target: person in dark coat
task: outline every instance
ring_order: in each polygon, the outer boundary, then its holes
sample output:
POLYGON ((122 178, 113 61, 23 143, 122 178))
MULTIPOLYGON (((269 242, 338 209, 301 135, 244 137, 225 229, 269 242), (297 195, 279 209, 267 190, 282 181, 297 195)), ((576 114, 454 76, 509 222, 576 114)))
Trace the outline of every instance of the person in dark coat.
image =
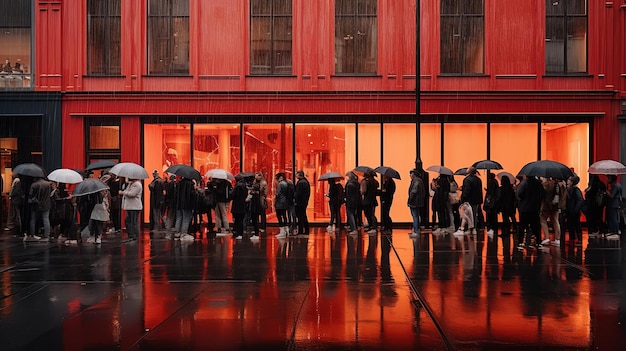
MULTIPOLYGON (((477 175, 477 169, 474 167, 469 167, 467 170, 466 176, 463 181, 461 199, 461 203, 467 202, 471 205, 474 218, 474 226, 479 229, 483 223, 482 209, 481 206, 483 202, 483 189, 482 180, 477 175)), ((472 230, 472 234, 475 234, 475 230, 472 230)))
MULTIPOLYGON (((238 239, 242 239, 244 234, 244 220, 246 213, 246 201, 248 197, 248 191, 246 182, 244 178, 237 174, 236 179, 236 183, 231 195, 231 213, 233 217, 233 233, 234 237, 238 239)), ((252 195, 250 195, 251 200, 252 195)))
POLYGON ((294 198, 297 222, 298 234, 308 235, 310 230, 308 219, 306 211, 309 201, 311 189, 310 183, 305 176, 304 171, 301 170, 296 173, 297 181, 295 187, 295 193, 294 198))
POLYGON ((603 214, 606 203, 607 196, 606 195, 606 186, 597 175, 591 173, 589 180, 589 186, 585 192, 586 213, 585 215, 588 227, 589 237, 596 237, 600 235, 601 231, 601 227, 604 222, 603 214))
POLYGON ((407 204, 410 210, 412 216, 413 222, 412 230, 410 234, 411 237, 418 237, 420 233, 420 221, 422 218, 420 214, 421 207, 425 205, 424 198, 426 198, 426 191, 424 183, 421 177, 420 178, 416 169, 410 171, 411 181, 408 191, 408 199, 407 204))
POLYGON ((281 173, 276 174, 275 178, 277 182, 277 185, 275 195, 274 204, 280 229, 279 233, 277 235, 278 238, 283 238, 287 236, 289 229, 287 218, 289 185, 285 179, 285 174, 281 172, 281 173))
POLYGON ((227 214, 228 208, 231 200, 230 196, 232 192, 233 188, 231 183, 229 180, 221 179, 214 179, 215 184, 214 188, 215 200, 216 204, 215 209, 216 221, 216 225, 218 229, 222 234, 227 234, 230 228, 227 214))
POLYGON ((151 211, 150 224, 150 228, 151 232, 162 231, 165 227, 165 221, 163 213, 163 210, 165 198, 165 183, 159 175, 158 171, 154 169, 153 174, 153 179, 148 186, 150 193, 150 205, 151 211))
POLYGON ((379 205, 376 199, 379 185, 378 181, 374 178, 376 174, 373 172, 367 172, 360 184, 360 189, 362 197, 362 201, 363 211, 366 218, 368 222, 368 234, 377 234, 377 219, 375 215, 375 207, 379 205))
MULTIPOLYGON (((37 178, 35 182, 31 185, 28 198, 28 201, 31 205, 30 230, 30 234, 31 238, 46 240, 50 240, 50 216, 49 212, 51 207, 51 199, 50 195, 52 190, 49 182, 42 178, 37 178), (43 237, 39 238, 36 231, 36 225, 38 219, 42 220, 44 229, 43 237)), ((24 240, 28 240, 26 236, 24 240)))
POLYGON ((7 225, 4 231, 12 231, 17 229, 18 233, 21 233, 21 213, 24 202, 24 195, 20 183, 20 179, 18 175, 14 173, 12 184, 9 193, 9 209, 7 221, 7 225))
POLYGON ((580 179, 576 174, 567 179, 567 191, 566 216, 567 226, 570 242, 573 242, 575 246, 582 246, 582 229, 580 221, 580 217, 584 206, 584 201, 582 193, 578 185, 580 179))
POLYGON ((344 197, 344 193, 343 186, 339 183, 338 183, 336 178, 328 179, 329 189, 327 195, 329 203, 330 215, 330 221, 327 230, 330 233, 340 230, 341 225, 342 221, 341 216, 341 206, 343 203, 344 197))
POLYGON ((175 175, 170 175, 164 185, 165 190, 164 201, 165 226, 166 236, 167 239, 171 239, 172 235, 176 230, 176 201, 177 197, 176 194, 177 184, 175 175))
POLYGON ((499 191, 499 186, 494 173, 490 172, 487 175, 487 184, 485 196, 485 200, 483 203, 486 215, 486 219, 485 223, 488 230, 487 234, 492 237, 497 230, 498 214, 500 211, 499 204, 500 206, 499 191))
POLYGON ((380 197, 381 206, 381 210, 382 230, 391 233, 393 225, 392 219, 390 216, 390 212, 393 201, 394 195, 396 190, 396 186, 395 182, 392 177, 383 176, 382 181, 380 197))
POLYGON ((535 176, 525 176, 517 188, 517 198, 519 199, 518 208, 520 216, 520 228, 518 234, 518 248, 523 249, 531 246, 533 237, 537 240, 540 236, 541 227, 540 222, 540 211, 543 191, 543 187, 540 181, 535 176))
POLYGON ((500 189, 500 208, 501 210, 503 223, 502 228, 502 237, 507 236, 511 234, 512 224, 516 222, 515 216, 516 210, 516 195, 510 178, 504 175, 501 180, 500 189))
POLYGON ((54 208, 56 221, 60 228, 60 232, 58 238, 59 242, 67 239, 76 240, 76 232, 74 224, 74 214, 73 205, 71 201, 72 195, 67 192, 66 184, 62 183, 59 183, 52 197, 55 202, 54 208))
POLYGON ((360 187, 358 182, 358 178, 356 174, 352 172, 348 172, 346 175, 348 179, 345 186, 345 197, 346 211, 348 223, 350 230, 349 234, 358 234, 358 221, 357 217, 359 214, 360 192, 360 187))
POLYGON ((622 205, 622 197, 623 197, 621 184, 617 180, 617 175, 607 175, 608 180, 607 195, 606 216, 607 224, 609 232, 606 237, 608 239, 619 239, 621 232, 619 228, 619 219, 618 212, 622 205))
POLYGON ((176 197, 176 233, 180 233, 180 239, 183 240, 191 241, 195 240, 195 237, 189 234, 189 227, 191 223, 193 212, 196 206, 195 186, 192 180, 187 178, 182 178, 177 182, 176 197))

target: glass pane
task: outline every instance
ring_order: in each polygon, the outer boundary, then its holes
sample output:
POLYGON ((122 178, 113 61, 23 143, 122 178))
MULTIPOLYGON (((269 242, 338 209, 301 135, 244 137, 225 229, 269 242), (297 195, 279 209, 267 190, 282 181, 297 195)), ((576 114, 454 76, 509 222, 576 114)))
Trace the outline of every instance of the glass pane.
POLYGON ((363 123, 358 125, 358 156, 357 165, 366 165, 375 168, 381 164, 381 128, 379 123, 365 124, 363 123))
MULTIPOLYGON (((415 167, 415 147, 416 139, 415 124, 388 124, 383 125, 383 165, 391 167, 398 171, 401 176, 401 180, 394 179, 396 186, 396 190, 391 208, 390 215, 394 223, 403 222, 411 222, 412 218, 409 210, 407 206, 408 194, 407 190, 410 184, 410 178, 409 173, 411 169, 415 167)), ((360 133, 359 140, 361 140, 360 133)))
POLYGON ((0 88, 25 88, 31 86, 30 64, 31 60, 31 28, 17 28, 13 27, 9 28, 0 28, 0 43, 2 50, 0 61, 0 72, 9 74, 0 75, 0 88))
POLYGON ((271 17, 258 17, 256 18, 252 18, 251 29, 251 74, 270 74, 271 60, 270 54, 271 50, 271 17))
POLYGON ((359 17, 356 21, 356 27, 354 31, 354 51, 355 69, 353 73, 377 73, 377 32, 376 17, 359 17))
POLYGON ((586 17, 569 17, 567 25, 568 32, 567 39, 567 72, 586 72, 587 46, 587 22, 586 17))
POLYGON ((343 15, 348 14, 352 15, 356 13, 356 1, 354 0, 336 0, 335 3, 335 14, 338 15, 343 15))
POLYGON ((460 1, 456 0, 441 0, 441 5, 440 12, 442 15, 445 14, 459 14, 460 12, 460 1))
POLYGON ((336 73, 343 73, 354 72, 354 68, 353 64, 354 60, 354 35, 353 31, 354 25, 354 21, 352 18, 338 17, 336 18, 335 39, 335 69, 336 73))
POLYGON ((250 1, 251 7, 251 14, 252 16, 259 15, 271 15, 271 8, 272 4, 270 1, 264 0, 252 0, 250 1))
POLYGON ((464 60, 462 73, 483 73, 484 32, 483 17, 466 17, 463 26, 463 39, 464 60))
POLYGON ((173 1, 172 8, 172 15, 175 16, 189 16, 189 0, 171 0, 173 1))
POLYGON ((460 0, 462 7, 462 13, 468 15, 482 15, 484 12, 483 0, 462 0, 461 2, 460 0))
POLYGON ((360 15, 376 15, 377 13, 377 1, 379 0, 357 0, 357 14, 360 15))
POLYGON ((274 11, 274 15, 291 15, 292 13, 292 0, 273 0, 274 11))
MULTIPOLYGON (((280 172, 286 172, 291 180, 291 176, 293 161, 292 153, 293 143, 292 124, 248 124, 244 126, 244 142, 243 163, 245 171, 256 172, 262 172, 268 184, 268 199, 274 199, 275 183, 274 175, 280 172)), ((276 222, 275 210, 272 206, 268 206, 267 212, 268 218, 268 222, 276 222)), ((310 174, 306 177, 312 182, 310 174)), ((313 206, 311 201, 309 208, 312 210, 313 206)))
MULTIPOLYGON (((460 168, 469 166, 473 163, 480 160, 486 159, 487 153, 487 144, 486 140, 487 128, 486 124, 478 123, 475 124, 471 123, 452 123, 444 125, 443 147, 444 149, 444 165, 454 171, 460 168), (471 147, 465 147, 458 142, 461 140, 471 140, 471 147)), ((424 168, 428 167, 428 164, 424 164, 424 168)))
POLYGON ((119 126, 89 126, 89 149, 120 149, 119 135, 120 136, 119 132, 120 128, 119 126))
POLYGON ((121 74, 121 17, 111 17, 110 20, 111 21, 109 38, 110 40, 109 45, 110 47, 108 55, 109 62, 108 67, 108 74, 121 74))
POLYGON ((538 135, 537 124, 533 123, 498 123, 490 125, 490 158, 498 162, 503 166, 504 170, 516 175, 523 166, 528 163, 537 159, 538 151, 538 135), (524 147, 510 147, 513 145, 524 145, 524 147))
MULTIPOLYGON (((420 129, 420 143, 421 151, 420 151, 423 170, 432 165, 439 165, 442 163, 441 158, 441 144, 441 124, 437 123, 431 124, 421 124, 420 129)), ((428 202, 428 213, 427 217, 431 222, 433 209, 429 200, 428 202)), ((436 173, 426 172, 430 180, 438 176, 436 173)), ((456 172, 456 169, 452 170, 456 172)))
POLYGON ((274 19, 274 41, 273 45, 274 49, 274 56, 273 60, 275 68, 274 73, 290 74, 292 65, 292 17, 278 17, 274 19))
MULTIPOLYGON (((311 184, 311 199, 308 207, 313 206, 313 210, 309 217, 311 221, 323 222, 329 220, 329 208, 327 199, 324 195, 328 190, 328 182, 316 180, 323 174, 332 171, 344 174, 355 167, 355 130, 353 124, 333 124, 329 125, 315 124, 296 124, 296 168, 304 170, 311 184)), ((345 223, 345 213, 342 218, 345 223)))
POLYGON ((587 0, 569 0, 565 2, 566 7, 566 11, 568 15, 586 15, 587 13, 587 0))
POLYGON ((0 28, 7 27, 16 28, 14 27, 31 28, 31 14, 32 4, 35 1, 29 0, 2 0, 2 11, 0 11, 0 28))
POLYGON ((588 176, 587 169, 589 165, 589 125, 586 123, 543 123, 541 126, 541 159, 546 159, 558 161, 573 168, 573 170, 581 179, 579 184, 583 190, 588 183, 588 176))
POLYGON ((461 53, 460 46, 462 42, 460 24, 461 22, 460 17, 441 17, 440 53, 440 57, 441 73, 461 73, 461 53))
POLYGON ((91 15, 103 15, 107 14, 107 1, 105 0, 89 0, 87 4, 88 8, 88 14, 91 15))
POLYGON ((560 18, 546 18, 546 37, 545 44, 546 66, 546 73, 560 73, 564 72, 565 63, 564 60, 564 21, 560 18))
POLYGON ((105 24, 106 19, 103 17, 90 17, 89 20, 88 43, 89 73, 92 74, 102 74, 106 73, 105 62, 106 49, 105 24))
POLYGON ((173 59, 170 52, 170 39, 169 35, 170 31, 170 23, 168 18, 153 17, 149 19, 148 27, 149 35, 148 39, 149 43, 149 65, 148 70, 150 74, 164 74, 168 73, 173 59))
POLYGON ((193 167, 197 169, 203 176, 209 169, 219 168, 224 169, 235 175, 241 171, 240 166, 240 129, 239 124, 194 124, 193 150, 194 154, 193 167))
POLYGON ((169 15, 170 13, 170 9, 171 1, 173 0, 149 0, 148 5, 149 15, 169 15))
POLYGON ((174 31, 172 35, 173 39, 172 58, 171 73, 187 74, 189 70, 189 17, 173 18, 173 27, 174 31))
POLYGON ((563 15, 564 13, 564 9, 563 2, 561 1, 550 0, 546 0, 546 14, 549 15, 563 15))

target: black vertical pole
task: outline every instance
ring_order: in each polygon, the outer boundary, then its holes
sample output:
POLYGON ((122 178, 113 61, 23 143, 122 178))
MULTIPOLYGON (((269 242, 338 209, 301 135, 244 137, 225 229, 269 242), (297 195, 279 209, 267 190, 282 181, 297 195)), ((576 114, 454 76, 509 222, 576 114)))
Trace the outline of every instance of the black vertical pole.
POLYGON ((420 60, 421 53, 420 46, 420 32, 421 34, 420 24, 421 0, 416 0, 416 68, 416 85, 415 89, 416 93, 415 95, 416 109, 415 115, 416 123, 416 159, 421 159, 420 135, 421 114, 420 98, 421 92, 420 79, 421 75, 420 60))

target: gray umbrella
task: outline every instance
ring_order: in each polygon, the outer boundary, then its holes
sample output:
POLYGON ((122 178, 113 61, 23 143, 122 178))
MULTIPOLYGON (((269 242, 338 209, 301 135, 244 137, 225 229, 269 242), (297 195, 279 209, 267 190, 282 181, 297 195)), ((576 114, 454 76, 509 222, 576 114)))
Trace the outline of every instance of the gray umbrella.
POLYGON ((122 163, 119 163, 111 168, 108 172, 118 176, 119 177, 124 177, 130 179, 145 179, 149 178, 147 171, 141 166, 137 164, 130 162, 126 162, 122 163))
POLYGON ((33 163, 25 163, 17 166, 13 169, 13 173, 19 174, 20 175, 29 176, 35 178, 43 178, 45 177, 45 173, 43 169, 39 166, 33 163))
POLYGON ((109 186, 108 186, 100 180, 95 178, 87 178, 78 184, 72 193, 73 196, 79 196, 91 194, 99 192, 103 190, 109 189, 109 186))

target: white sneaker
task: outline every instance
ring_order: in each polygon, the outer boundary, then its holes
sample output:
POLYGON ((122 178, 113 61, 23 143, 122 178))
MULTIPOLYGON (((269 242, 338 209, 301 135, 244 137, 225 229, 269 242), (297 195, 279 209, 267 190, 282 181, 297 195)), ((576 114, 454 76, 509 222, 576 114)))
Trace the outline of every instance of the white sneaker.
POLYGON ((241 240, 244 238, 240 235, 239 235, 234 238, 237 240, 241 240))
POLYGON ((33 235, 32 238, 35 240, 40 240, 43 238, 37 235, 33 235))
POLYGON ((78 241, 73 239, 69 239, 64 242, 65 245, 74 245, 78 244, 78 241))
POLYGON ((172 235, 168 233, 169 234, 166 234, 164 238, 167 240, 171 240, 172 239, 172 235))
POLYGON ((419 233, 411 232, 410 234, 409 232, 409 237, 412 238, 417 238, 419 237, 419 233))
POLYGON ((195 241, 195 237, 189 234, 181 234, 180 240, 183 241, 195 241))
POLYGON ((621 237, 620 236, 619 234, 611 233, 609 234, 607 234, 606 237, 607 240, 617 240, 621 237))
POLYGON ((461 236, 465 234, 465 232, 461 229, 459 229, 452 234, 454 235, 461 236))
POLYGON ((330 224, 328 227, 327 225, 326 231, 330 233, 331 232, 333 231, 332 227, 330 224))
POLYGON ((541 245, 547 245, 551 243, 550 239, 544 239, 541 243, 541 245))
POLYGON ((283 239, 286 238, 286 234, 284 232, 280 232, 280 233, 275 235, 275 237, 279 239, 283 239))
POLYGON ((377 230, 375 229, 371 229, 366 232, 371 235, 373 234, 376 234, 377 232, 377 230))
POLYGON ((90 237, 85 241, 88 243, 95 243, 95 239, 94 237, 90 237))
POLYGON ((551 241, 550 244, 557 247, 560 247, 560 240, 553 240, 555 241, 551 241))
POLYGON ((596 232, 589 233, 588 236, 590 238, 596 238, 600 236, 600 234, 597 230, 596 232))
POLYGON ((99 237, 98 236, 95 240, 95 244, 101 244, 101 238, 99 237))
POLYGON ((351 231, 347 234, 354 235, 358 235, 359 233, 359 231, 358 230, 355 230, 351 231))
POLYGON ((488 237, 489 236, 493 236, 494 235, 494 231, 493 229, 489 229, 487 232, 488 237))
POLYGON ((258 235, 254 235, 249 238, 251 241, 258 241, 260 239, 258 235))

